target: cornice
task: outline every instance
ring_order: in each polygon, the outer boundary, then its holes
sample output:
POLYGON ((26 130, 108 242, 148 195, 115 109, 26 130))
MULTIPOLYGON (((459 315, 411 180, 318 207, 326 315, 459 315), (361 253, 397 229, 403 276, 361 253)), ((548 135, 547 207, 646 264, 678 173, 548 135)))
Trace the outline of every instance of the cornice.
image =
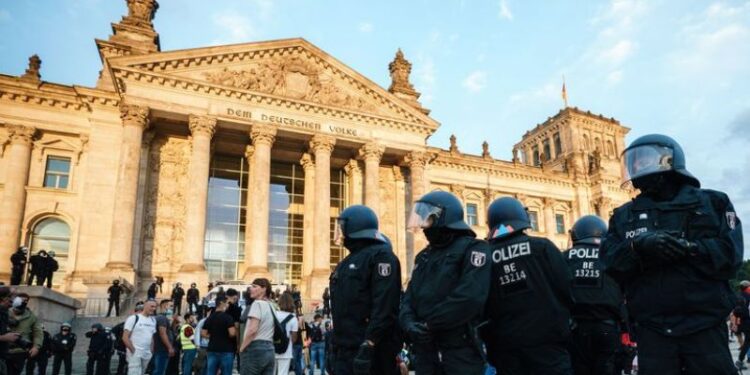
POLYGON ((0 99, 14 102, 75 111, 91 111, 90 105, 98 105, 116 108, 119 104, 121 98, 114 92, 78 86, 69 86, 50 83, 45 82, 36 87, 30 87, 16 77, 1 75, 0 80, 0 99))
POLYGON ((137 82, 144 82, 170 88, 177 88, 205 94, 211 94, 237 100, 242 100, 256 104, 262 104, 307 112, 339 118, 345 120, 352 121, 420 134, 427 136, 432 134, 433 129, 425 125, 417 124, 360 112, 299 100, 295 100, 270 94, 266 94, 198 81, 188 78, 149 72, 130 68, 113 68, 119 92, 123 92, 123 80, 133 80, 137 82))

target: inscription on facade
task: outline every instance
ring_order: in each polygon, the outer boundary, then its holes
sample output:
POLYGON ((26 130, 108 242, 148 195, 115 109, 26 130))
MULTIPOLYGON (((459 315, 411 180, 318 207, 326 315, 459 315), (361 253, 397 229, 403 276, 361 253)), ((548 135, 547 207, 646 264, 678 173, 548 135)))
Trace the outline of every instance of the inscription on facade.
POLYGON ((322 124, 318 122, 305 120, 297 118, 270 114, 238 108, 226 108, 222 113, 227 116, 247 120, 255 120, 268 123, 276 124, 282 126, 289 126, 301 129, 319 132, 321 131, 337 135, 351 137, 363 137, 362 131, 358 129, 350 127, 334 124, 322 124))

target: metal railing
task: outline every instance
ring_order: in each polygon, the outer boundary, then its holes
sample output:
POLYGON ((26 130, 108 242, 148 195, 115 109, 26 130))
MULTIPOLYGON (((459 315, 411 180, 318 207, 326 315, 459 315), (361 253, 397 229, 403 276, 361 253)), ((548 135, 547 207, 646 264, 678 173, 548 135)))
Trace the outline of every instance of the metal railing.
MULTIPOLYGON (((107 314, 109 306, 109 300, 106 296, 101 298, 93 298, 79 299, 82 303, 81 308, 76 311, 76 317, 105 317, 107 314)), ((127 315, 134 307, 134 296, 126 296, 125 298, 121 298, 119 307, 120 315, 127 315)), ((114 307, 111 315, 114 316, 114 307)))

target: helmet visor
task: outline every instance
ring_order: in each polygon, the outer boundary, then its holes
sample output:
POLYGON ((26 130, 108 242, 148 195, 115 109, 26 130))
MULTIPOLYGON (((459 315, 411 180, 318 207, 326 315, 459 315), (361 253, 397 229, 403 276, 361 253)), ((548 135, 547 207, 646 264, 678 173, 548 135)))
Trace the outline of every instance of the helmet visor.
POLYGON ((407 230, 416 231, 431 227, 437 220, 442 212, 443 208, 424 202, 417 201, 414 205, 411 213, 407 222, 407 230))
POLYGON ((672 148, 656 145, 642 145, 626 150, 623 154, 623 159, 625 176, 623 182, 627 182, 646 175, 673 170, 673 160, 674 152, 672 148))
POLYGON ((338 219, 335 221, 334 238, 333 236, 334 243, 338 246, 343 246, 345 237, 343 228, 344 228, 345 223, 346 219, 338 219))

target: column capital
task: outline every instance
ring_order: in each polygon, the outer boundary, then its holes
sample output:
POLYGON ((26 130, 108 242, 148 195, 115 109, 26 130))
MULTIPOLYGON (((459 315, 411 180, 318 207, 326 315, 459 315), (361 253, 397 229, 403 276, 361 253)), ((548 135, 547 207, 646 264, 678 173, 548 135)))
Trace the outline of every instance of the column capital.
POLYGON ((359 167, 359 163, 354 159, 350 159, 344 167, 344 171, 346 175, 350 176, 355 173, 359 173, 361 172, 361 168, 359 167))
POLYGON ((217 121, 215 117, 210 116, 190 114, 188 120, 188 124, 191 134, 195 136, 199 134, 206 135, 211 138, 215 132, 217 121))
POLYGON ((547 207, 548 207, 552 208, 557 202, 554 198, 548 197, 544 197, 543 200, 544 205, 547 207))
POLYGON ((385 147, 381 145, 376 142, 371 142, 364 145, 359 149, 358 154, 359 152, 359 157, 366 161, 371 160, 377 161, 379 163, 385 150, 385 147))
POLYGON ((394 165, 396 166, 392 166, 393 173, 394 177, 394 180, 397 182, 402 182, 404 181, 404 177, 400 166, 394 165))
POLYGON ((144 129, 149 126, 148 116, 150 111, 148 107, 130 104, 126 104, 121 102, 120 107, 120 115, 122 122, 123 126, 135 126, 140 127, 144 129))
POLYGON ((410 168, 421 167, 423 168, 432 160, 433 156, 432 154, 424 151, 413 151, 404 156, 404 161, 410 168))
POLYGON ((270 146, 274 143, 277 132, 277 128, 273 126, 265 124, 256 124, 258 123, 252 125, 250 132, 250 137, 254 145, 259 145, 261 144, 270 146))
POLYGON ((33 138, 36 133, 36 128, 32 126, 18 125, 7 125, 9 139, 11 144, 22 144, 27 146, 32 144, 33 138))
POLYGON ((314 170, 315 165, 312 156, 308 153, 303 153, 303 154, 300 160, 300 163, 306 173, 311 172, 315 171, 314 170))
POLYGON ((336 142, 336 138, 331 136, 319 134, 314 136, 313 136, 309 144, 311 149, 315 154, 319 151, 328 153, 330 154, 332 152, 336 142))
POLYGON ((244 155, 245 157, 248 161, 251 160, 253 156, 255 151, 255 147, 252 145, 248 145, 245 147, 245 151, 244 155))
POLYGON ((451 184, 450 187, 451 192, 456 195, 459 199, 463 199, 463 193, 465 189, 465 186, 460 184, 451 184))

